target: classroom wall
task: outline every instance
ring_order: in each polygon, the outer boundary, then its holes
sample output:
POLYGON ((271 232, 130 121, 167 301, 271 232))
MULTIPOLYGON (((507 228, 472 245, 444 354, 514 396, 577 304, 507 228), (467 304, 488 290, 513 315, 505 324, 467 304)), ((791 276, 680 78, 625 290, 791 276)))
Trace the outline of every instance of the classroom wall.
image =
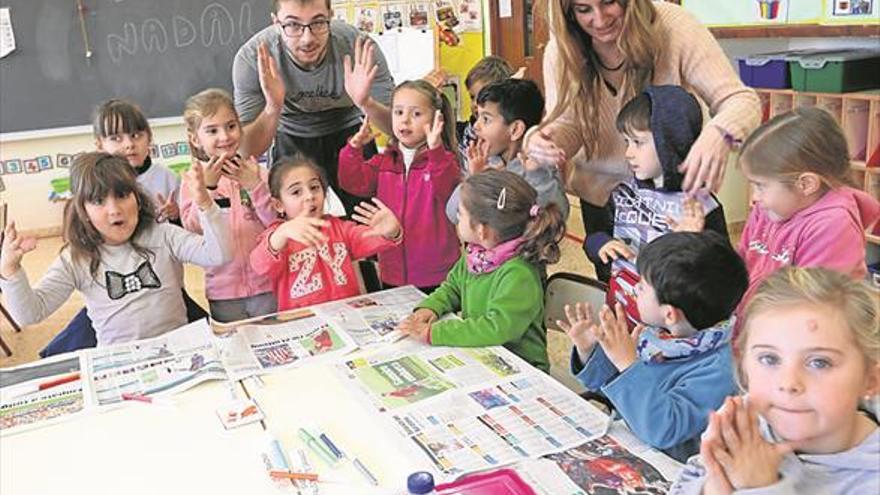
MULTIPOLYGON (((90 130, 84 127, 80 130, 71 132, 65 135, 50 137, 37 137, 0 142, 0 162, 15 158, 31 158, 43 155, 51 156, 53 168, 39 173, 30 174, 23 172, 16 174, 5 174, 1 176, 5 185, 5 191, 0 194, 0 199, 9 205, 8 214, 9 218, 16 221, 19 228, 35 235, 55 235, 59 233, 62 222, 63 202, 49 200, 52 180, 69 176, 67 168, 58 168, 57 154, 74 154, 95 149, 95 142, 90 130)), ((155 144, 175 143, 186 140, 186 134, 182 123, 166 124, 152 125, 155 144)))

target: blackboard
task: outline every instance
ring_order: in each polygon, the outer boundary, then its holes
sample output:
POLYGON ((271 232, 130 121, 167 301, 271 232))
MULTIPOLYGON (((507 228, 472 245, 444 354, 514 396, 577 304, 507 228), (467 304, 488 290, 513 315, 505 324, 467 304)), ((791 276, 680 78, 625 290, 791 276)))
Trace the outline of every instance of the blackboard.
POLYGON ((255 33, 270 24, 271 0, 82 0, 84 11, 82 23, 77 0, 0 0, 0 7, 9 7, 17 49, 0 61, 0 132, 26 131, 89 124, 95 105, 113 96, 128 98, 140 104, 150 118, 180 116, 185 98, 207 87, 221 87, 231 91, 231 67, 237 49, 255 33), (82 24, 93 55, 87 59, 82 24))

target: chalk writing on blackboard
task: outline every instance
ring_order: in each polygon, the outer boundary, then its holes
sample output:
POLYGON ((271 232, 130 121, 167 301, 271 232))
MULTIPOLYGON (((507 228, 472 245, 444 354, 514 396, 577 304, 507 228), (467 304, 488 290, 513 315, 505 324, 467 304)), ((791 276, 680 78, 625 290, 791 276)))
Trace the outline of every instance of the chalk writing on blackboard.
POLYGON ((241 4, 238 20, 223 4, 211 3, 203 9, 198 19, 191 19, 181 15, 174 15, 169 19, 149 18, 138 24, 124 21, 119 32, 109 34, 106 39, 109 57, 115 65, 128 56, 134 56, 140 52, 149 53, 164 53, 170 48, 183 48, 198 42, 204 47, 228 45, 233 42, 237 31, 239 43, 254 33, 250 28, 252 14, 251 5, 246 3, 241 4))

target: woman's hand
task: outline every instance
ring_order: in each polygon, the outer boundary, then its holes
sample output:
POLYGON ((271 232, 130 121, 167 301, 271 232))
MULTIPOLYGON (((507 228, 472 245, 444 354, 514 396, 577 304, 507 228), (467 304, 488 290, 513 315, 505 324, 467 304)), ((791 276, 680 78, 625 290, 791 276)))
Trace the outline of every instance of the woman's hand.
POLYGON ((567 158, 564 150, 557 145, 552 139, 552 132, 545 130, 539 130, 534 132, 530 135, 525 147, 528 158, 542 165, 559 167, 563 166, 567 158))
POLYGON ((723 182, 730 151, 730 146, 724 136, 722 130, 713 125, 705 127, 691 148, 683 163, 679 166, 679 170, 686 174, 682 183, 682 189, 692 195, 701 191, 708 192, 718 192, 723 182))

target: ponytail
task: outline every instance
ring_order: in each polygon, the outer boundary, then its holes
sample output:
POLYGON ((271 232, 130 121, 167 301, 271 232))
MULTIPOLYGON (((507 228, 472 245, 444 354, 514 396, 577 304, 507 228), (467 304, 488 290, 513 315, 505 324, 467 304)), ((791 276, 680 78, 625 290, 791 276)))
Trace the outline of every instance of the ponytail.
POLYGON ((564 237, 566 226, 559 206, 554 203, 550 203, 543 207, 538 207, 536 213, 527 224, 523 235, 524 241, 520 248, 520 255, 527 261, 536 265, 546 265, 558 262, 561 254, 559 244, 564 237))

